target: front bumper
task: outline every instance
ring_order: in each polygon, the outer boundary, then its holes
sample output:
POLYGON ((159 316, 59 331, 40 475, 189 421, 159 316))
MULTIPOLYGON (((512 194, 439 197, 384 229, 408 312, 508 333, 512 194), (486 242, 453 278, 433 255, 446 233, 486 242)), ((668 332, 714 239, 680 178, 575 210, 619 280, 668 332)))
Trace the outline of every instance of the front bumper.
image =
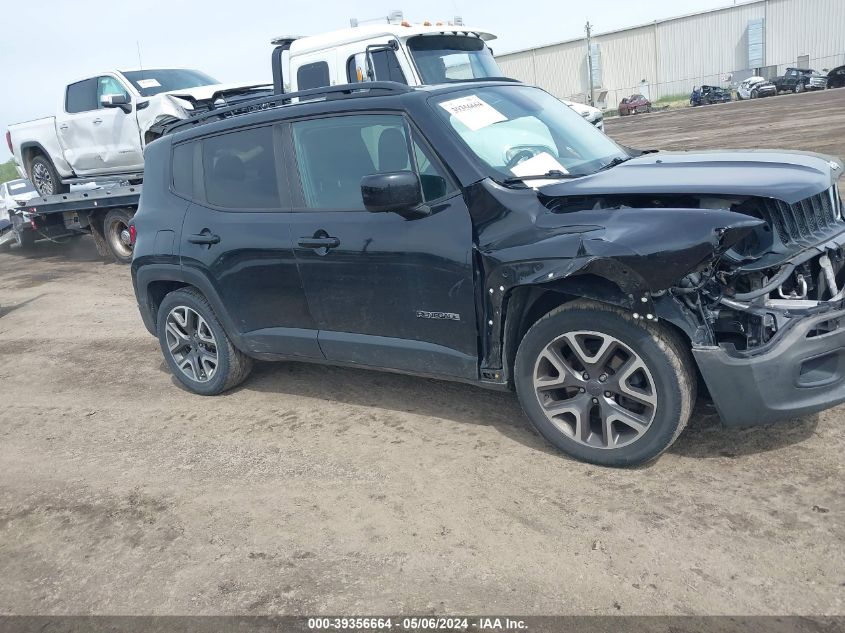
POLYGON ((720 347, 693 347, 693 354, 715 405, 725 426, 740 427, 757 425, 806 415, 827 409, 845 401, 845 308, 793 320, 777 337, 761 348, 748 352, 729 351, 720 347))

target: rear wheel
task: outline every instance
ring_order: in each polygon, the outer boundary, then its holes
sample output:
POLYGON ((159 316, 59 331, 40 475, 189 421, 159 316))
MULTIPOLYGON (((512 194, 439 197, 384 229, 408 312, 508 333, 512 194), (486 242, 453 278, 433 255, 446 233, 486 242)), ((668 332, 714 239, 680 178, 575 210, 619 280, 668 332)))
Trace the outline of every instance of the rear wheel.
POLYGON ((14 228, 15 242, 22 251, 28 251, 33 249, 36 241, 36 236, 33 230, 26 228, 21 228, 19 230, 14 228))
POLYGON ((41 154, 33 158, 30 164, 30 175, 34 188, 43 196, 49 196, 69 192, 69 186, 61 183, 61 180, 52 163, 48 158, 41 154))
POLYGON ((608 466, 634 465, 653 459, 669 447, 687 423, 694 403, 696 386, 690 355, 680 338, 662 325, 637 320, 621 309, 593 302, 580 301, 565 305, 549 313, 532 326, 520 344, 514 370, 517 391, 524 410, 539 433, 559 449, 580 460, 608 466))
POLYGON ((127 264, 131 262, 132 254, 133 250, 130 238, 129 224, 133 217, 132 213, 124 209, 113 209, 105 216, 103 228, 105 238, 111 252, 115 259, 120 263, 127 264))
POLYGON ((175 290, 166 296, 159 307, 157 318, 157 332, 162 352, 173 375, 192 392, 202 395, 216 395, 234 387, 243 381, 252 369, 253 360, 234 347, 205 297, 195 288, 175 290))

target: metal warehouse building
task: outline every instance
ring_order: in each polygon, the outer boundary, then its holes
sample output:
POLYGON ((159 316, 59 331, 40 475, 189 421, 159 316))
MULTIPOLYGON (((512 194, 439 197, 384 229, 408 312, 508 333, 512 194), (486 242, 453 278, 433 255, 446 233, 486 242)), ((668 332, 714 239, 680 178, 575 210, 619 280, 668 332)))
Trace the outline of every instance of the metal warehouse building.
MULTIPOLYGON (((781 73, 789 66, 822 70, 845 64, 845 0, 756 0, 719 9, 667 19, 640 26, 593 35, 591 40, 594 99, 597 106, 614 108, 623 97, 639 92, 653 100, 672 95, 687 95, 695 85, 708 84, 724 86, 737 83, 756 73, 770 78, 781 73)), ((589 85, 586 37, 496 56, 505 75, 539 86, 559 97, 584 102, 588 101, 589 85)))

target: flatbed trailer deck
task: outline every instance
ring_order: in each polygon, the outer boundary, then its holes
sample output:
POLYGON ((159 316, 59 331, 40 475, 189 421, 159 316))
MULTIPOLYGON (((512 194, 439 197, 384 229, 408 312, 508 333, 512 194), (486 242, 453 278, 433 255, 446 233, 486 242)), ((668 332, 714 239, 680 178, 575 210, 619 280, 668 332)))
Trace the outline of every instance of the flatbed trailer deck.
POLYGON ((84 190, 44 197, 32 198, 26 205, 9 210, 16 242, 24 249, 32 247, 36 241, 43 239, 55 241, 82 234, 91 234, 99 254, 104 257, 111 257, 122 263, 130 263, 132 252, 132 245, 129 236, 129 223, 138 207, 142 189, 142 185, 127 185, 84 190))

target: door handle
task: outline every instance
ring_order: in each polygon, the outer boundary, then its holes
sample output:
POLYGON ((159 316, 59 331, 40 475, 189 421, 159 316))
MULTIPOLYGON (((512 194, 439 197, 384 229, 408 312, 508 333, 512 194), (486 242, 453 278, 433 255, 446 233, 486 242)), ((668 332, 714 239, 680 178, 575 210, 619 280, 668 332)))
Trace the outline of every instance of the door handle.
POLYGON ((340 244, 340 240, 335 237, 328 236, 324 237, 300 237, 297 242, 300 247, 312 249, 327 249, 337 248, 340 244))
POLYGON ((98 119, 100 118, 93 120, 93 124, 97 125, 102 123, 103 122, 102 119, 98 119))
POLYGON ((188 242, 195 244, 207 245, 218 244, 221 238, 217 235, 212 233, 206 229, 202 233, 190 235, 187 239, 188 242))
POLYGON ((65 131, 69 129, 69 127, 67 124, 63 124, 59 126, 60 131, 61 130, 65 130, 65 131))

